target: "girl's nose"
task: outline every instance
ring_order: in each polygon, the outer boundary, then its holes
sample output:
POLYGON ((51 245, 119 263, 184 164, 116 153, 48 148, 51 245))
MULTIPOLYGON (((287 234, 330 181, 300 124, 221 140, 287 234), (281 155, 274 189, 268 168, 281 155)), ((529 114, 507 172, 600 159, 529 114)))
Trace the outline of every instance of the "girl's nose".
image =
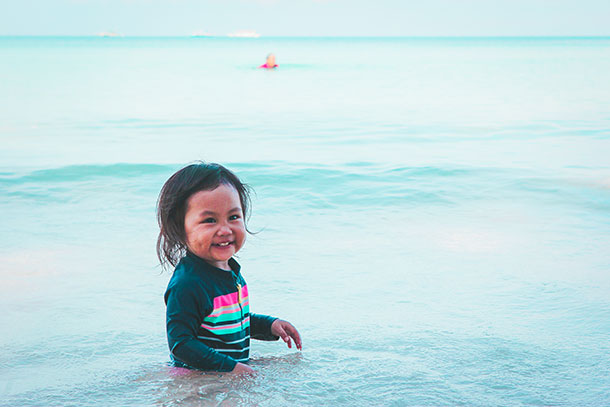
POLYGON ((226 225, 220 225, 218 230, 217 233, 220 236, 231 234, 231 229, 226 225))

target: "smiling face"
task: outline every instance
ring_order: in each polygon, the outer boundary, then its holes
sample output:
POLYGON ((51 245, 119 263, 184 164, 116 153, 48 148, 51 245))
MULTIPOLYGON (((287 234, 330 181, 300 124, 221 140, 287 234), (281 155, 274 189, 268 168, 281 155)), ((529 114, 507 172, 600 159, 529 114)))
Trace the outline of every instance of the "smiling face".
POLYGON ((232 185, 220 184, 216 189, 200 191, 191 195, 187 201, 187 208, 184 221, 184 225, 187 246, 190 251, 210 264, 221 269, 229 270, 228 260, 239 251, 245 240, 245 227, 242 208, 237 190, 232 185))

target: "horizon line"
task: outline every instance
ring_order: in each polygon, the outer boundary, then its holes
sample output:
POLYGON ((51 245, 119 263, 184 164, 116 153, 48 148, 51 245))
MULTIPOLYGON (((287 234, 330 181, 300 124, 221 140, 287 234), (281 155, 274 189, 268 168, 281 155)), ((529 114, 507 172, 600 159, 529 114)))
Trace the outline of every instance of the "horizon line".
POLYGON ((217 38, 254 40, 280 38, 386 38, 432 39, 441 39, 460 38, 475 39, 479 38, 484 39, 513 39, 540 38, 559 39, 563 38, 610 39, 610 35, 585 35, 581 34, 575 35, 275 35, 267 36, 261 35, 255 38, 231 36, 227 34, 221 35, 192 35, 188 34, 178 35, 125 35, 121 34, 115 35, 83 34, 54 35, 44 34, 20 34, 16 35, 10 34, 0 34, 0 38, 5 38, 9 37, 16 38, 101 38, 119 40, 122 38, 172 38, 219 39, 217 38))

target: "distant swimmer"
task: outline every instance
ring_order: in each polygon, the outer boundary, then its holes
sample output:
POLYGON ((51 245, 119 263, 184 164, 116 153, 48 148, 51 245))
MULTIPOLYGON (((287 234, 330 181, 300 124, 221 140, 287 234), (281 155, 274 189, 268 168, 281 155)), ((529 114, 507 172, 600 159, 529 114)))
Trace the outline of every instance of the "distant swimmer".
POLYGON ((271 69, 279 67, 278 63, 277 65, 276 63, 274 54, 271 53, 267 55, 266 63, 258 67, 260 68, 271 69))

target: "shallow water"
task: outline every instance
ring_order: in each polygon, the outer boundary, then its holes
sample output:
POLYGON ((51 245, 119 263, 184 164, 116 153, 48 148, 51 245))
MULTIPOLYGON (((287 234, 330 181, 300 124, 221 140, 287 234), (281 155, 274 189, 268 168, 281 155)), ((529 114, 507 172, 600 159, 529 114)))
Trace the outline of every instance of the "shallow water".
POLYGON ((258 39, 1 38, 0 47, 0 87, 0 187, 1 323, 0 390, 2 405, 598 405, 610 400, 610 275, 610 39, 258 39), (256 190, 250 228, 260 233, 249 237, 239 259, 251 290, 253 310, 291 320, 303 334, 304 352, 289 351, 279 343, 253 342, 252 365, 259 373, 253 378, 179 371, 168 367, 162 295, 170 275, 158 268, 154 252, 156 235, 155 202, 163 182, 183 164, 196 159, 222 162, 234 170, 256 190), (277 54, 281 69, 270 72, 255 69, 269 50, 277 54))

